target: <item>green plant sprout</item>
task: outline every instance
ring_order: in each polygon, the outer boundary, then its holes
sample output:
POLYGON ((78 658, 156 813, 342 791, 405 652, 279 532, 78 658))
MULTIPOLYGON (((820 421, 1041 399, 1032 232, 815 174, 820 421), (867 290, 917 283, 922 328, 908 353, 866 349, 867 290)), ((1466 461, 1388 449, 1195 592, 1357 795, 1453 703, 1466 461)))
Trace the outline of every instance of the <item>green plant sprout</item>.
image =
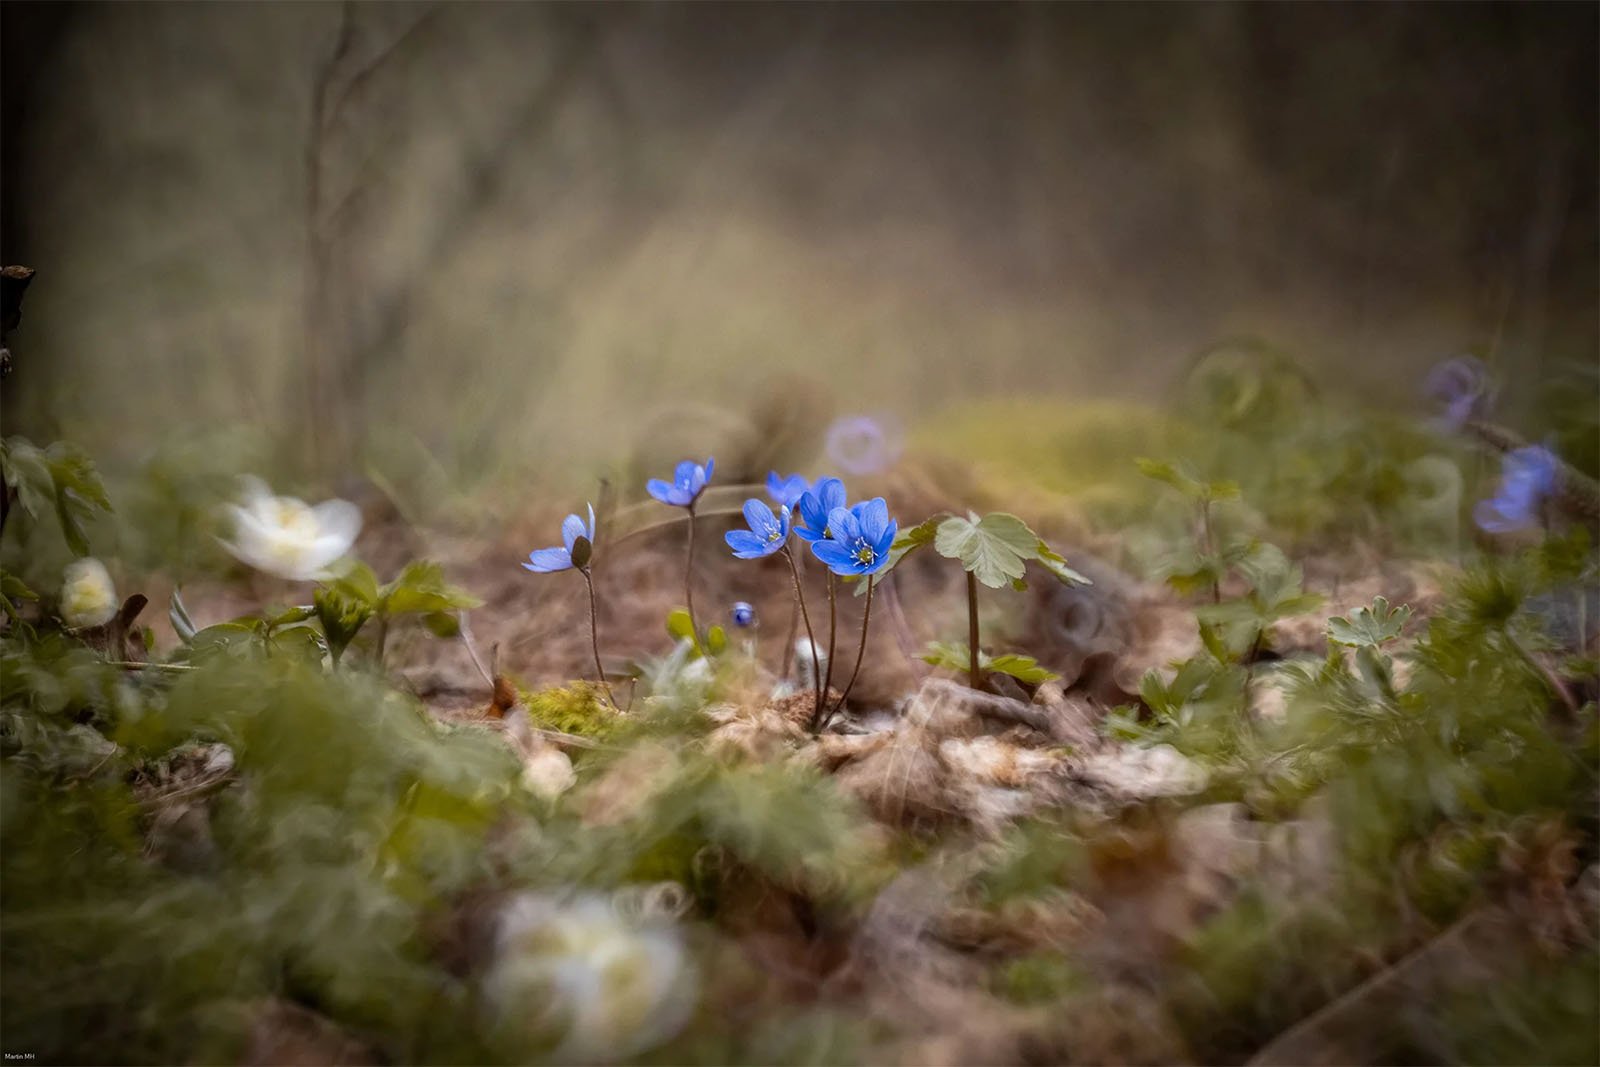
POLYGON ((1221 602, 1220 582, 1227 570, 1243 558, 1242 545, 1219 551, 1213 524, 1212 506, 1219 501, 1235 499, 1239 496, 1239 485, 1232 481, 1204 481, 1168 462, 1139 457, 1134 462, 1144 476, 1172 487, 1194 505, 1197 531, 1193 558, 1188 565, 1175 570, 1167 581, 1182 593, 1208 587, 1213 605, 1221 602))
MULTIPOLYGON (((856 591, 859 596, 887 577, 913 550, 932 543, 937 554, 960 562, 966 572, 968 616, 968 638, 965 663, 970 688, 980 689, 988 669, 1010 674, 1023 680, 1030 667, 1022 662, 1026 657, 985 658, 980 645, 977 593, 979 583, 994 590, 1008 585, 1018 591, 1026 589, 1026 562, 1035 561, 1063 584, 1092 585, 1088 578, 1068 566, 1066 561, 1016 515, 997 511, 984 516, 969 512, 966 516, 937 514, 903 533, 892 545, 887 565, 856 591)), ((927 662, 947 665, 948 654, 955 646, 946 645, 927 662)))

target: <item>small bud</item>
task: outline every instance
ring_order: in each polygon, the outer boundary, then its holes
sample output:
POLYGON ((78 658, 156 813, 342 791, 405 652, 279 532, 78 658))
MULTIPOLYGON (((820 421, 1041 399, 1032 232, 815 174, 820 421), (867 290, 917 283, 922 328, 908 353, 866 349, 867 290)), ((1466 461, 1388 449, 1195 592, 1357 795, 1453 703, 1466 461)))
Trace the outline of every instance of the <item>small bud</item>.
POLYGON ((105 565, 91 556, 72 561, 65 569, 60 602, 61 617, 70 627, 77 629, 97 627, 109 622, 115 615, 119 606, 114 586, 105 565))
POLYGON ((734 625, 739 628, 748 628, 756 624, 756 612, 752 605, 747 602, 741 601, 732 605, 730 612, 731 619, 734 625))
POLYGON ((588 537, 580 536, 575 539, 571 551, 571 555, 574 566, 581 569, 588 565, 592 557, 592 543, 588 537))

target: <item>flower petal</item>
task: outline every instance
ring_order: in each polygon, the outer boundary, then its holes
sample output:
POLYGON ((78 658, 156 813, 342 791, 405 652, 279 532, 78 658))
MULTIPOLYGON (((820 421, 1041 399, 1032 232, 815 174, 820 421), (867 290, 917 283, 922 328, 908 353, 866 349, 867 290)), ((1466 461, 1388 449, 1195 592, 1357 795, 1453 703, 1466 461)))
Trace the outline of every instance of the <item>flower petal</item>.
POLYGON ((843 574, 856 573, 853 569, 857 564, 851 550, 840 542, 832 540, 820 540, 812 543, 811 548, 814 555, 836 573, 843 574))
POLYGON ((844 542, 852 541, 861 536, 858 521, 853 513, 841 506, 833 508, 828 515, 827 528, 833 539, 844 542))
POLYGON ((345 546, 339 554, 343 554, 355 541, 363 525, 362 513, 357 505, 341 499, 331 499, 311 509, 319 528, 319 538, 331 538, 341 540, 345 546))
POLYGON ((586 536, 592 543, 595 539, 595 528, 596 522, 594 509, 592 503, 588 503, 587 507, 588 513, 588 522, 586 530, 586 536))
POLYGON ((764 539, 778 529, 779 524, 770 507, 758 498, 748 498, 743 507, 743 515, 750 530, 759 537, 764 539))
POLYGON ((737 558, 746 559, 760 558, 768 553, 768 543, 750 531, 735 530, 725 533, 724 537, 727 544, 737 558))
POLYGON ((883 497, 876 497, 857 505, 852 511, 858 523, 860 535, 870 543, 877 544, 889 522, 887 504, 883 497))
POLYGON ((563 521, 561 529, 564 546, 569 555, 578 537, 588 537, 587 531, 582 518, 576 514, 569 514, 563 521))
POLYGON ((659 479, 652 479, 647 482, 647 492, 656 499, 664 503, 672 504, 673 486, 659 479))
POLYGON ((529 563, 522 564, 526 569, 539 573, 548 573, 571 568, 572 561, 569 549, 552 547, 533 550, 529 555, 529 563))

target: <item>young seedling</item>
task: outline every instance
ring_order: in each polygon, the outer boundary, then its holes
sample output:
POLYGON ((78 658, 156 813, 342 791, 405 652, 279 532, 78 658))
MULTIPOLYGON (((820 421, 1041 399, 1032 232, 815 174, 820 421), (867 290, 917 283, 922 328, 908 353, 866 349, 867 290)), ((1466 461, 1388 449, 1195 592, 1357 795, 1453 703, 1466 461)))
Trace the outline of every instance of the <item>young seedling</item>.
POLYGON ((1233 481, 1203 481, 1172 463, 1141 457, 1135 460, 1140 472, 1147 477, 1172 487, 1192 503, 1195 508, 1198 531, 1192 567, 1174 571, 1169 577, 1168 582, 1181 593, 1209 587, 1212 604, 1221 603, 1220 581, 1229 567, 1239 561, 1239 555, 1219 550, 1213 526, 1212 507, 1216 502, 1238 498, 1239 486, 1233 481))
MULTIPOLYGON (((998 671, 1028 682, 1039 668, 1035 660, 1018 656, 986 657, 981 651, 977 597, 978 584, 997 589, 1009 585, 1018 591, 1026 589, 1026 562, 1036 561, 1060 581, 1069 584, 1091 584, 1089 579, 1067 565, 1066 561, 1016 515, 998 512, 981 517, 969 512, 966 516, 936 515, 907 531, 893 545, 886 565, 865 585, 867 593, 911 552, 930 543, 941 556, 959 561, 965 570, 968 611, 968 641, 965 651, 969 687, 981 690, 987 671, 998 671)), ((932 647, 923 659, 936 665, 951 666, 957 645, 932 647)))

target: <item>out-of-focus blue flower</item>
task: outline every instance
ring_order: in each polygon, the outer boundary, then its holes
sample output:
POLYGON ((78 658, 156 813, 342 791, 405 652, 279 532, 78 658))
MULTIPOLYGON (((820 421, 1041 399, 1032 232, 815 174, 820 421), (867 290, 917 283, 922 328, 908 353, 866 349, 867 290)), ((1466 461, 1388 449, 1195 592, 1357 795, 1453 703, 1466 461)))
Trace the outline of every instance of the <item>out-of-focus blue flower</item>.
POLYGON ((886 502, 881 496, 858 504, 851 509, 835 508, 829 515, 827 525, 833 539, 813 541, 812 552, 836 574, 843 575, 872 574, 885 565, 897 531, 897 523, 889 518, 886 502))
POLYGON ((1480 501, 1474 511, 1474 519, 1480 527, 1489 532, 1502 533, 1526 528, 1538 522, 1540 504, 1559 484, 1560 461, 1547 447, 1531 445, 1508 452, 1502 459, 1502 478, 1497 494, 1488 500, 1480 501))
POLYGON ((711 478, 714 467, 714 459, 709 457, 703 466, 691 461, 683 461, 677 465, 672 484, 659 479, 651 479, 647 484, 647 490, 653 498, 673 506, 688 507, 694 503, 711 478))
MULTIPOLYGON (((575 564, 573 554, 574 546, 580 536, 592 545, 594 537, 595 516, 591 503, 588 507, 588 520, 587 525, 578 514, 569 514, 562 523, 562 535, 564 546, 538 549, 531 551, 528 562, 521 565, 526 569, 538 573, 550 573, 572 568, 575 564)), ((581 565, 587 566, 587 560, 581 565)))
POLYGON ((828 517, 835 508, 843 508, 846 503, 846 491, 841 479, 830 477, 821 479, 809 490, 802 494, 796 505, 796 521, 794 530, 804 541, 815 542, 829 538, 828 517))
POLYGON ((898 458, 900 450, 899 441, 881 424, 869 416, 843 416, 831 425, 826 436, 826 451, 833 463, 848 473, 859 475, 869 475, 885 469, 893 464, 898 458))
POLYGON ((1481 361, 1471 356, 1458 356, 1441 362, 1432 368, 1425 380, 1424 391, 1427 397, 1443 408, 1442 420, 1449 429, 1459 429, 1468 419, 1485 414, 1492 399, 1492 383, 1487 369, 1481 361))
POLYGON ((775 470, 768 474, 766 481, 768 494, 778 505, 793 508, 801 497, 810 489, 810 485, 804 477, 798 473, 790 475, 786 478, 781 477, 775 470))
POLYGON ((730 612, 731 619, 734 625, 739 628, 748 628, 754 625, 756 621, 756 613, 752 605, 747 602, 739 601, 732 605, 730 612))
POLYGON ((738 559, 756 559, 771 555, 785 546, 790 530, 790 509, 784 506, 776 516, 767 504, 755 498, 749 498, 742 509, 750 530, 733 530, 725 533, 725 541, 738 559))

